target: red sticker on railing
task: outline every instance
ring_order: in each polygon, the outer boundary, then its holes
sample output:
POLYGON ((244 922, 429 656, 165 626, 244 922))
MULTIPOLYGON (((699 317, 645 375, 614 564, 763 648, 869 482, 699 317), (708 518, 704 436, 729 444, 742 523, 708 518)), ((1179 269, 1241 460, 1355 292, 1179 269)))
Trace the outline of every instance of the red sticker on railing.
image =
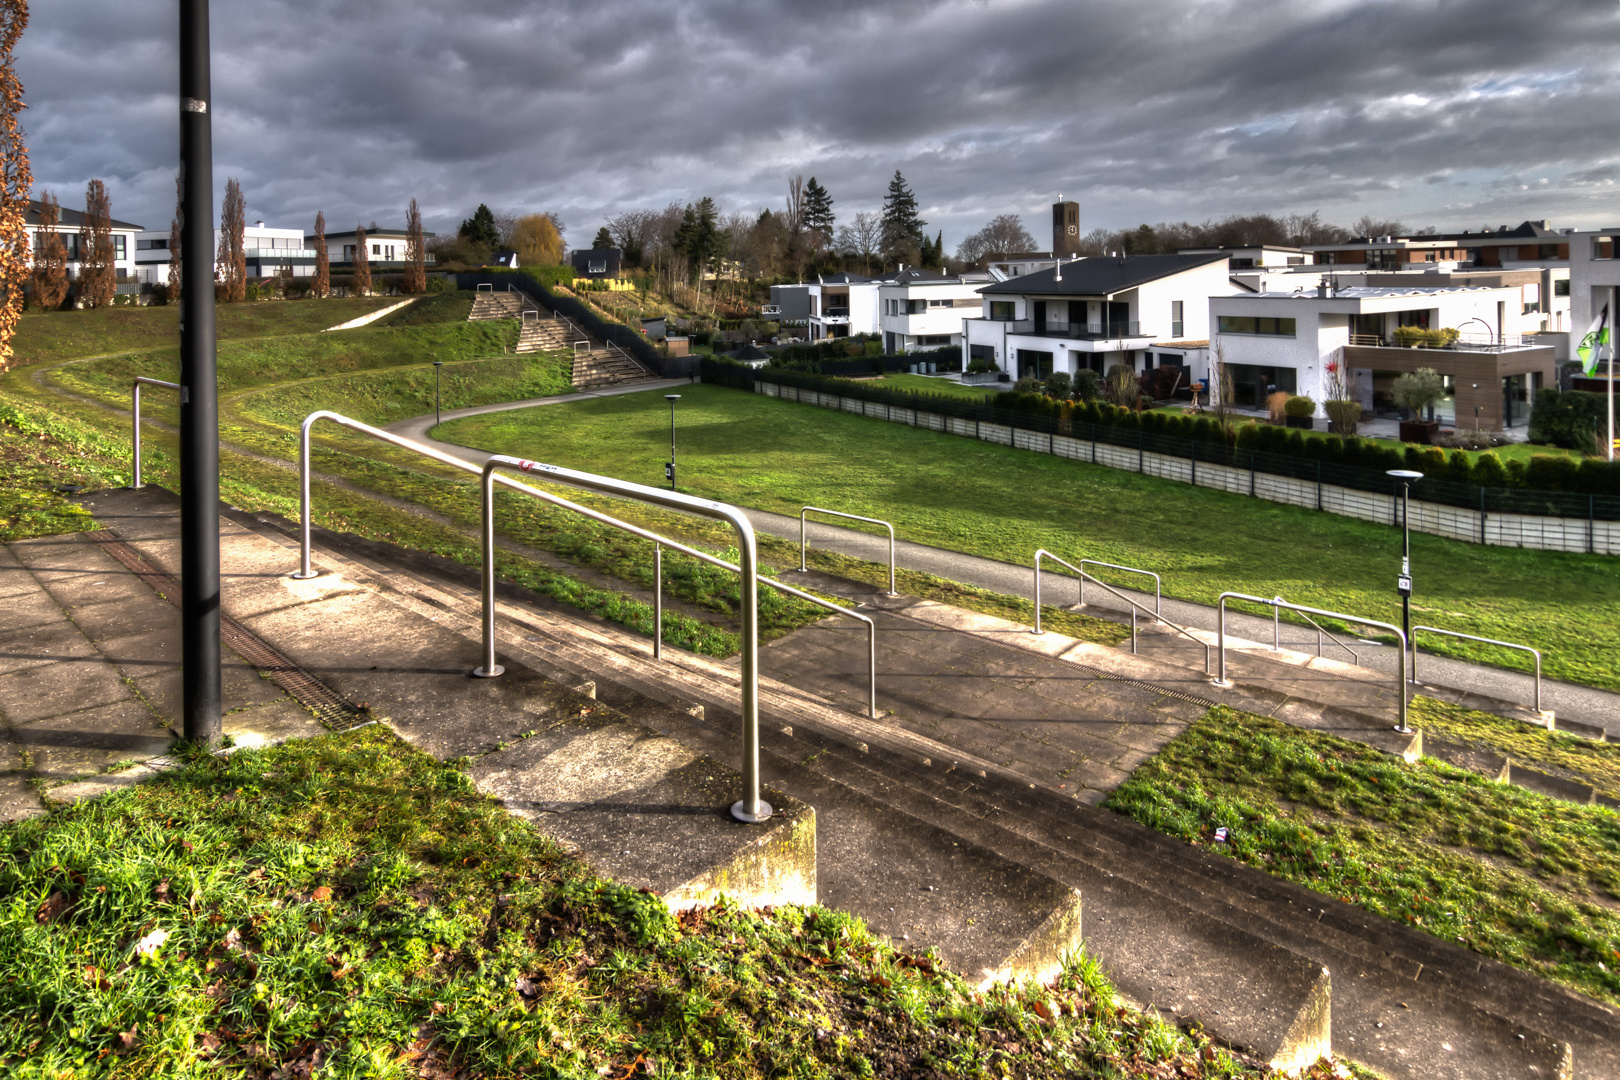
POLYGON ((529 460, 522 460, 518 465, 519 470, 527 472, 531 471, 536 463, 529 460))

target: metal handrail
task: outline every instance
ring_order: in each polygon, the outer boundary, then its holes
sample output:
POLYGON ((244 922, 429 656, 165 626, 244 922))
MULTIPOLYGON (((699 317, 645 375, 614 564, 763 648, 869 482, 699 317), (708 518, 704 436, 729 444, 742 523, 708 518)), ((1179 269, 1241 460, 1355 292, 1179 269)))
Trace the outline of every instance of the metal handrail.
MULTIPOLYGON (((1305 620, 1317 630, 1317 656, 1321 658, 1324 635, 1351 655, 1354 661, 1359 663, 1359 655, 1331 632, 1326 630, 1307 615, 1300 613, 1305 620)), ((1273 651, 1280 651, 1280 609, 1274 607, 1274 634, 1273 651)), ((1283 601, 1282 597, 1275 597, 1279 601, 1283 601)))
POLYGON ((526 292, 508 283, 507 289, 508 293, 516 293, 520 300, 520 321, 531 309, 538 319, 540 309, 538 303, 526 292))
POLYGON ((482 284, 477 284, 475 291, 480 292, 487 290, 493 293, 493 283, 484 283, 482 284))
MULTIPOLYGON (((1152 577, 1155 581, 1155 606, 1154 613, 1156 618, 1162 618, 1162 580, 1157 573, 1136 568, 1090 559, 1081 559, 1080 564, 1082 574, 1085 566, 1090 565, 1111 568, 1152 577)), ((1080 582, 1080 598, 1079 603, 1081 607, 1085 607, 1085 579, 1083 576, 1080 582)))
POLYGON ((889 533, 889 585, 888 596, 895 597, 899 595, 896 590, 895 545, 895 531, 892 524, 883 520, 851 514, 814 506, 804 506, 800 513, 801 565, 798 572, 808 573, 806 558, 807 549, 806 518, 808 513, 812 512, 884 526, 889 533))
MULTIPOLYGON (((446 453, 331 411, 323 410, 308 415, 301 426, 299 467, 300 479, 300 570, 290 576, 303 580, 318 576, 311 568, 310 430, 317 421, 325 419, 471 474, 481 474, 483 469, 446 453)), ((493 481, 515 491, 521 492, 649 541, 655 544, 655 557, 661 569, 661 548, 668 548, 729 571, 741 573, 741 567, 687 545, 497 473, 493 481)), ((869 670, 868 675, 868 712, 876 719, 875 621, 859 613, 767 577, 756 579, 777 590, 839 614, 849 616, 867 625, 869 670)), ((661 588, 655 599, 655 614, 659 617, 654 653, 661 660, 661 588)), ((754 730, 755 763, 757 767, 757 723, 754 730)), ((543 467, 550 473, 561 472, 553 466, 543 467)))
MULTIPOLYGON (((1080 575, 1082 580, 1088 579, 1112 595, 1124 601, 1130 606, 1132 651, 1136 655, 1138 648, 1137 610, 1147 612, 1147 608, 1045 549, 1038 549, 1034 558, 1034 595, 1035 625, 1032 633, 1039 635, 1043 633, 1041 626, 1041 559, 1044 557, 1060 564, 1080 575)), ((1200 640, 1186 628, 1163 618, 1155 612, 1155 621, 1171 628, 1203 647, 1205 652, 1205 674, 1210 675, 1210 647, 1208 643, 1200 640)))
POLYGON ((1406 657, 1407 637, 1401 628, 1385 623, 1339 612, 1293 604, 1277 598, 1269 599, 1236 592, 1224 592, 1218 597, 1220 669, 1216 685, 1231 686, 1226 677, 1226 604, 1230 598, 1289 610, 1304 614, 1340 619, 1388 631, 1395 635, 1400 645, 1397 669, 1398 710, 1398 723, 1395 730, 1404 734, 1412 733, 1406 721, 1408 714, 1406 657))
POLYGON ((1412 685, 1421 685, 1417 675, 1417 634, 1421 631, 1527 652, 1534 658, 1534 711, 1544 716, 1548 715, 1542 708, 1541 683, 1541 653, 1533 647, 1427 626, 1412 626, 1411 649, 1410 681, 1412 685))
POLYGON ((146 377, 136 377, 132 383, 132 489, 139 489, 143 487, 141 464, 141 387, 145 385, 158 386, 181 391, 181 403, 186 404, 188 395, 180 384, 146 377))

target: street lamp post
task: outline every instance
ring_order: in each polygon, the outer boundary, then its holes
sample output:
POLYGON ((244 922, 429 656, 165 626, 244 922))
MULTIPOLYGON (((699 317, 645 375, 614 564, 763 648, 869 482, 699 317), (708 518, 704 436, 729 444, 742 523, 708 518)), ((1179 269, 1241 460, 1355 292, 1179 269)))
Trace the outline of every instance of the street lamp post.
POLYGON ((670 428, 671 448, 670 461, 666 468, 666 473, 672 491, 676 490, 676 459, 675 436, 675 404, 682 396, 678 394, 666 394, 665 398, 670 404, 670 428))
MULTIPOLYGON (((1401 571, 1398 578, 1397 587, 1402 600, 1402 630, 1405 637, 1403 649, 1410 648, 1411 637, 1410 620, 1410 599, 1412 592, 1410 560, 1409 492, 1412 483, 1423 478, 1424 473, 1408 470, 1387 470, 1387 474, 1402 484, 1402 505, 1401 514, 1403 533, 1403 553, 1401 571)), ((1408 729, 1399 726, 1397 730, 1407 734, 1408 729)), ((1403 685, 1402 694, 1408 692, 1403 685)), ((1415 662, 1415 648, 1412 657, 1415 662)))
POLYGON ((440 378, 444 361, 436 361, 432 363, 435 368, 435 408, 436 426, 442 422, 441 417, 441 398, 440 391, 441 383, 440 378))

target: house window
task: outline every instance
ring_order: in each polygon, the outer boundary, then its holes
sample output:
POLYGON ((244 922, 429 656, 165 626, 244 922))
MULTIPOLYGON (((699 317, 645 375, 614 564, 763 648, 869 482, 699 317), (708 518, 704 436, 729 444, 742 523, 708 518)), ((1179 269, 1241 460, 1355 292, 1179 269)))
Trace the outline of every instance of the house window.
POLYGON ((607 271, 607 262, 604 260, 597 262, 588 262, 587 272, 591 274, 605 274, 607 271))
POLYGON ((1400 265, 1400 251, 1396 249, 1369 249, 1366 253, 1366 265, 1371 269, 1387 270, 1398 269, 1400 265))
POLYGON ((373 244, 371 247, 371 254, 374 256, 381 256, 381 244, 373 244))
POLYGON ((924 347, 934 347, 947 346, 951 344, 951 335, 921 335, 916 338, 917 345, 924 347))
POLYGON ((1592 259, 1597 260, 1608 260, 1614 258, 1614 238, 1610 236, 1601 236, 1592 238, 1592 259))
POLYGON ((1568 297, 1570 294, 1570 283, 1568 278, 1554 280, 1553 285, 1553 293, 1555 297, 1568 297))
POLYGON ((1303 256, 1290 256, 1286 258, 1286 265, 1291 266, 1298 266, 1306 264, 1303 256))
POLYGON ((925 313, 928 305, 927 299, 907 299, 905 302, 905 313, 909 315, 925 313))
POLYGON ((1015 301, 990 301, 990 319, 996 321, 1013 321, 1015 317, 1015 301))
POLYGON ((122 235, 115 235, 111 237, 113 243, 115 260, 122 260, 126 258, 126 244, 127 238, 122 235))
POLYGON ((136 245, 136 250, 168 250, 168 239, 147 239, 145 240, 137 240, 136 245))
POLYGON ((357 253, 357 245, 345 245, 343 248, 343 261, 350 262, 354 261, 357 253))
POLYGON ((891 316, 898 315, 898 300, 891 298, 886 301, 886 314, 891 316))
POLYGON ((1218 316, 1219 333, 1228 333, 1294 337, 1296 333, 1296 320, 1291 318, 1256 317, 1243 316, 1218 316))
POLYGON ((1171 334, 1173 338, 1180 338, 1184 332, 1183 309, 1183 301, 1171 301, 1171 334))

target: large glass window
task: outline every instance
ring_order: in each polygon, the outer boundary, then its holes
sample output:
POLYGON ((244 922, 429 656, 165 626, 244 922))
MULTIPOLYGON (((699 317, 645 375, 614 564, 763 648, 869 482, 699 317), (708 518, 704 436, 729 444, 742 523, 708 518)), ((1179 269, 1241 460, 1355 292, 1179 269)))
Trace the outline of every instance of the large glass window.
POLYGON ((990 301, 990 319, 998 321, 1012 321, 1015 317, 1015 301, 990 301))
POLYGON ((1183 307, 1183 301, 1171 301, 1171 334, 1173 338, 1179 339, 1184 332, 1183 307))
POLYGON ((1218 323, 1220 333, 1249 334, 1294 337, 1296 333, 1296 319, 1290 318, 1259 316, 1219 316, 1218 323))

